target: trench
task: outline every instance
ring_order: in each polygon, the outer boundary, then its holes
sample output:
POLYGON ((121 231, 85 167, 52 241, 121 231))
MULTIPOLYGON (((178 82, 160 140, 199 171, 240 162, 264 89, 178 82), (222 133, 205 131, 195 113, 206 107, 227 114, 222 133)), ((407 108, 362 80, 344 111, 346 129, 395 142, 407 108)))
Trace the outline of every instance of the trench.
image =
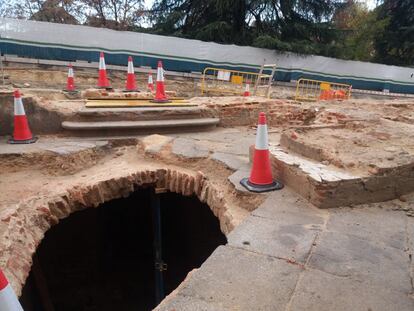
POLYGON ((190 271, 200 266, 218 246, 226 243, 226 238, 220 230, 219 220, 215 217, 207 204, 201 203, 196 196, 188 197, 169 192, 154 195, 154 188, 137 189, 126 198, 116 199, 103 203, 97 208, 89 208, 72 214, 47 231, 34 256, 32 268, 23 288, 20 300, 25 311, 39 311, 152 310, 164 296, 172 292, 185 278, 190 271), (161 229, 161 237, 157 237, 157 228, 161 229), (162 265, 157 258, 161 250, 162 265), (157 248, 157 241, 161 241, 161 246, 157 248), (160 218, 154 211, 160 211, 160 218), (167 269, 160 273, 160 267, 167 269))

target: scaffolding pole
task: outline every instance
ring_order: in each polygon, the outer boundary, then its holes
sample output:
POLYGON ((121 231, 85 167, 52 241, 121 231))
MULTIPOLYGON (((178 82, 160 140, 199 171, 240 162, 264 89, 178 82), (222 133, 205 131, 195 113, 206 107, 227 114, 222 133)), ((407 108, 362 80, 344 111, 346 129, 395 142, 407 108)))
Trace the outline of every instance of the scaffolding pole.
POLYGON ((4 87, 5 83, 4 71, 3 62, 3 58, 1 50, 0 51, 0 68, 2 76, 2 84, 4 87))
POLYGON ((161 213, 160 200, 159 193, 163 193, 157 189, 153 189, 151 192, 150 202, 152 212, 153 228, 154 241, 153 242, 154 252, 155 274, 155 296, 157 305, 163 300, 165 296, 164 287, 163 272, 168 268, 162 259, 162 248, 161 213))

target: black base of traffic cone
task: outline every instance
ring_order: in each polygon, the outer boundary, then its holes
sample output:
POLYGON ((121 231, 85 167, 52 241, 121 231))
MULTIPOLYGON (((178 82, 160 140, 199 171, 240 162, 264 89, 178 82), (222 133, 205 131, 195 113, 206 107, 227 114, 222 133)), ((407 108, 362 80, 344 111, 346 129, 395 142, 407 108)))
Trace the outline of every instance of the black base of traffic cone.
POLYGON ((33 137, 33 138, 25 140, 15 140, 12 138, 11 137, 8 141, 9 144, 28 144, 35 143, 38 139, 38 137, 33 137))
POLYGON ((260 185, 252 184, 249 180, 248 178, 243 178, 240 182, 240 184, 244 186, 248 191, 259 193, 272 191, 281 189, 285 186, 280 182, 276 181, 274 181, 270 184, 266 185, 260 185))
POLYGON ((71 90, 63 89, 62 91, 65 93, 73 94, 77 94, 81 91, 77 90, 71 90))

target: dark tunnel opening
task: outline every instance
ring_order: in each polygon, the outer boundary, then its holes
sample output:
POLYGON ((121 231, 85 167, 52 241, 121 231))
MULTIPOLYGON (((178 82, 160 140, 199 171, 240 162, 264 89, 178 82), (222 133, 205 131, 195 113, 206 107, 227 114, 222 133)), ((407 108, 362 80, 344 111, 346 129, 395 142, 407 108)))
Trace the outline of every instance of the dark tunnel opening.
POLYGON ((156 307, 160 285, 156 280, 154 237, 156 241, 157 216, 154 218, 154 196, 159 198, 162 260, 167 264, 167 269, 157 275, 162 274, 165 296, 174 290, 192 269, 199 267, 218 246, 226 243, 226 238, 220 231, 219 222, 207 205, 202 203, 195 197, 186 197, 174 193, 154 194, 154 189, 142 189, 133 193, 127 198, 113 200, 103 204, 98 208, 91 208, 74 213, 49 230, 36 251, 31 271, 22 292, 20 300, 25 311, 97 311, 150 310, 156 307))

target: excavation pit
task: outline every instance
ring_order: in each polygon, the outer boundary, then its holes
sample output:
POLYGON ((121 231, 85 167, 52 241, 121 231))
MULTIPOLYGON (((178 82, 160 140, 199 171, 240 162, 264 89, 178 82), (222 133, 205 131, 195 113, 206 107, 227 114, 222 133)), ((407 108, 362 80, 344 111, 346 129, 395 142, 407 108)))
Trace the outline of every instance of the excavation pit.
POLYGON ((196 197, 186 197, 172 193, 154 194, 159 197, 160 219, 154 219, 153 188, 135 190, 129 197, 106 202, 95 208, 90 208, 74 213, 47 231, 33 258, 33 264, 20 299, 25 311, 46 310, 52 307, 55 311, 76 310, 152 310, 157 304, 156 297, 160 290, 161 285, 155 281, 157 273, 155 267, 162 264, 154 257, 155 252, 162 252, 163 279, 162 286, 166 295, 173 291, 186 277, 189 272, 199 267, 218 246, 226 243, 226 239, 220 230, 219 222, 207 205, 202 203, 196 197), (161 246, 154 247, 156 239, 155 232, 158 227, 161 231, 161 246))

